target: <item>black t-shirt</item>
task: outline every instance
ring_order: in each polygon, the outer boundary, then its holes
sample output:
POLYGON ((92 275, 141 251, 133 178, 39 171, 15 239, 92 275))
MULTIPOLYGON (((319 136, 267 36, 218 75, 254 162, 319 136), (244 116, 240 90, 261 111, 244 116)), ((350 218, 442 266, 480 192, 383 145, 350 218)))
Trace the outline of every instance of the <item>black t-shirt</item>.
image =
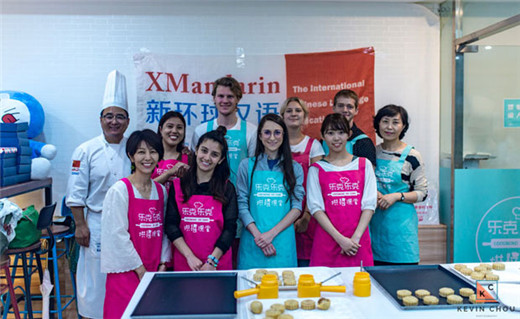
MULTIPOLYGON (((360 157, 364 157, 368 159, 373 165, 375 169, 376 165, 376 152, 375 147, 371 139, 367 137, 357 140, 353 147, 353 155, 360 157)), ((349 137, 348 141, 352 140, 358 136, 365 133, 357 127, 354 122, 352 129, 351 127, 352 133, 350 137, 349 137)))
MULTIPOLYGON (((228 204, 222 206, 222 210, 224 221, 223 230, 216 242, 214 246, 221 249, 224 253, 229 249, 233 242, 236 234, 238 213, 238 209, 237 198, 235 188, 232 183, 228 181, 226 184, 225 195, 228 204)), ((168 238, 172 242, 183 235, 180 225, 181 220, 175 195, 175 189, 173 185, 170 187, 165 222, 165 232, 168 238)), ((209 191, 209 183, 202 183, 197 185, 197 187, 193 195, 212 195, 209 191)))

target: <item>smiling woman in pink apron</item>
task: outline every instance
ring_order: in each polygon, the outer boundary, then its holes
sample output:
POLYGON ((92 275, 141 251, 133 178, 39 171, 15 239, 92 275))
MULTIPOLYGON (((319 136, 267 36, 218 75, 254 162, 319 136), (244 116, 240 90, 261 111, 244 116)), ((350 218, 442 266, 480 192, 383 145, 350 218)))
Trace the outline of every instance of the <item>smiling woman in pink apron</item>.
POLYGON ((101 271, 107 273, 106 290, 103 313, 103 318, 120 318, 145 272, 150 271, 165 271, 165 262, 170 261, 171 255, 168 239, 163 235, 164 210, 166 199, 166 192, 165 187, 151 179, 151 175, 157 163, 163 154, 162 143, 156 133, 147 129, 132 133, 126 145, 126 152, 132 163, 132 174, 115 183, 108 191, 103 206, 101 241, 101 271))
POLYGON ((201 136, 195 149, 195 156, 191 162, 188 172, 179 179, 175 179, 169 193, 166 218, 165 231, 169 239, 176 247, 174 254, 174 270, 178 271, 221 270, 232 270, 231 248, 235 236, 238 211, 236 194, 234 186, 229 180, 230 170, 227 158, 228 147, 225 136, 227 130, 221 126, 217 130, 208 132, 201 136))
POLYGON ((174 179, 183 175, 188 168, 188 156, 190 152, 188 148, 184 146, 186 123, 182 114, 175 111, 169 111, 162 116, 159 123, 157 133, 161 138, 164 151, 164 156, 162 160, 160 160, 152 175, 152 179, 164 185, 168 192, 174 179))
POLYGON ((258 129, 255 157, 243 160, 240 164, 237 182, 239 209, 239 215, 247 230, 243 232, 239 248, 238 269, 288 267, 297 267, 295 234, 293 224, 296 219, 300 216, 304 194, 303 185, 303 171, 300 165, 292 159, 286 125, 281 117, 275 114, 267 114, 261 119, 258 129))
MULTIPOLYGON (((304 173, 303 186, 305 190, 308 170, 310 165, 321 159, 325 154, 319 141, 303 134, 302 130, 308 117, 309 112, 305 102, 297 97, 290 97, 283 102, 280 109, 280 113, 287 127, 292 155, 294 160, 301 165, 304 173)), ((295 221, 294 225, 296 233, 297 255, 299 267, 305 267, 309 266, 311 248, 315 229, 317 225, 315 219, 312 219, 309 211, 306 206, 305 197, 302 204, 303 212, 299 218, 295 221)))
POLYGON ((307 199, 310 212, 319 224, 314 235, 314 240, 311 253, 310 266, 319 266, 340 267, 359 266, 362 260, 364 266, 373 266, 373 259, 368 225, 375 209, 377 196, 376 181, 371 162, 363 157, 356 157, 349 153, 345 146, 350 133, 350 127, 344 116, 340 114, 329 114, 325 118, 321 128, 321 134, 329 149, 329 154, 323 159, 313 164, 309 169, 307 185, 308 193, 307 199))
POLYGON ((377 166, 376 171, 378 190, 378 207, 370 223, 370 229, 374 254, 374 261, 376 265, 408 264, 417 264, 419 260, 418 225, 418 217, 413 203, 422 201, 426 198, 428 185, 424 172, 424 165, 420 153, 412 147, 401 141, 409 127, 407 112, 402 106, 388 105, 379 110, 374 118, 374 125, 376 132, 384 141, 376 147, 377 166))

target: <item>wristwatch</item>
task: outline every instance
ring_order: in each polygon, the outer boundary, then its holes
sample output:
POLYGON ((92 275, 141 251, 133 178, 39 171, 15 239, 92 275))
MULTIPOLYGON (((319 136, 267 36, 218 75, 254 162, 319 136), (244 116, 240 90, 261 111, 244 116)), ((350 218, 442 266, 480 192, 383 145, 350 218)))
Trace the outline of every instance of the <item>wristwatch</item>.
POLYGON ((405 199, 404 193, 401 192, 401 194, 400 192, 401 196, 400 201, 404 201, 405 199))

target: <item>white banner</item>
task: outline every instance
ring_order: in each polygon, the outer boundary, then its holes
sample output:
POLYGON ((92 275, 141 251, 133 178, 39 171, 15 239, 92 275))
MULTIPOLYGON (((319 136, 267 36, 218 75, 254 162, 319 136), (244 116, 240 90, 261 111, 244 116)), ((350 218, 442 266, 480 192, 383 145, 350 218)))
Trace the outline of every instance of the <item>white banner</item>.
POLYGON ((215 118, 217 114, 211 93, 213 88, 213 82, 218 78, 229 75, 238 80, 242 85, 244 94, 238 106, 238 113, 239 117, 257 125, 262 116, 268 113, 278 113, 280 105, 286 97, 286 72, 284 55, 268 56, 253 56, 239 58, 231 56, 201 56, 161 55, 146 53, 139 53, 134 56, 137 78, 137 116, 138 122, 136 127, 149 128, 156 131, 159 121, 163 114, 171 110, 184 114, 187 124, 186 143, 188 144, 196 126, 215 118))

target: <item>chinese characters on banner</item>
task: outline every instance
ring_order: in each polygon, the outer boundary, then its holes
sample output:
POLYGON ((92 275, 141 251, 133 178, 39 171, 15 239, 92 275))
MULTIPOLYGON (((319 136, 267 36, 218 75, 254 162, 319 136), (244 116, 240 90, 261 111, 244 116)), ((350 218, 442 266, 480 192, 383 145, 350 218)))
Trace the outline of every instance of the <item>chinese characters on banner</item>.
POLYGON ((279 113, 280 104, 289 96, 299 96, 308 102, 311 114, 308 133, 317 138, 316 132, 325 115, 333 111, 330 102, 337 90, 345 88, 354 89, 360 96, 360 110, 357 123, 369 136, 374 137, 373 130, 363 123, 374 115, 373 91, 374 53, 372 47, 355 50, 306 54, 247 56, 238 63, 235 56, 195 56, 159 55, 148 53, 140 53, 133 56, 136 69, 137 99, 137 127, 155 130, 162 115, 171 110, 178 111, 184 115, 187 123, 186 143, 190 143, 192 133, 197 125, 215 119, 217 112, 211 96, 214 81, 223 76, 233 76, 241 83, 244 94, 238 106, 238 116, 257 125, 261 117, 269 113, 279 113), (309 92, 294 90, 296 86, 309 87, 309 92), (328 102, 321 105, 322 100, 328 102))
POLYGON ((520 253, 520 187, 518 183, 520 176, 520 169, 461 169, 455 171, 455 188, 454 227, 454 262, 512 262, 519 261, 520 253))

